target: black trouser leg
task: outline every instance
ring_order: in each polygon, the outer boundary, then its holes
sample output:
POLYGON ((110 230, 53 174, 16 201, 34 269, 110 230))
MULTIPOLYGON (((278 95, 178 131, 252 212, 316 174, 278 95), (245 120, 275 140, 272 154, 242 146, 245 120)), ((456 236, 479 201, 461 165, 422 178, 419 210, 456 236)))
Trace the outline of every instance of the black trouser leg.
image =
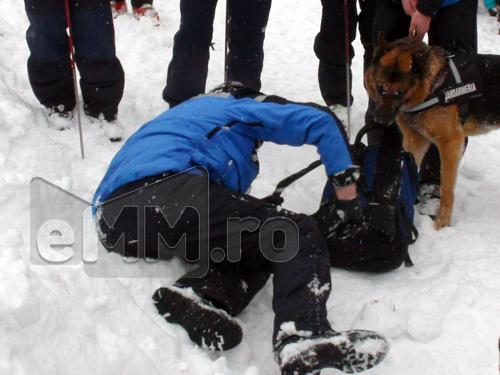
MULTIPOLYGON (((350 64, 354 55, 354 49, 351 44, 356 39, 357 17, 356 0, 348 0, 348 18, 349 40, 349 61, 347 61, 346 54, 344 0, 322 0, 322 16, 320 30, 315 39, 314 50, 319 60, 318 78, 321 93, 326 104, 331 105, 339 104, 347 106, 347 80, 346 63, 350 64)), ((351 104, 353 99, 351 95, 351 104)), ((352 73, 350 76, 352 81, 352 73)))
POLYGON ((363 71, 365 74, 373 57, 374 47, 372 29, 373 24, 376 12, 377 4, 376 0, 359 0, 360 10, 358 17, 358 24, 360 35, 360 39, 364 49, 363 62, 363 71))
POLYGON ((263 46, 265 35, 265 30, 268 22, 271 5, 271 0, 229 0, 228 58, 228 70, 227 79, 230 81, 238 81, 256 91, 260 91, 261 85, 260 77, 263 67, 264 53, 263 46))
POLYGON ((96 9, 81 9, 75 6, 72 12, 72 20, 75 50, 75 59, 81 76, 80 83, 86 113, 97 118, 102 113, 106 120, 113 120, 117 117, 118 106, 122 98, 124 89, 124 72, 122 66, 115 53, 114 29, 110 7, 104 2, 96 9))
MULTIPOLYGON (((247 195, 230 191, 220 186, 210 185, 210 218, 209 222, 210 234, 210 249, 219 248, 228 250, 229 236, 234 239, 234 233, 228 233, 227 219, 231 217, 257 219, 258 225, 254 231, 241 230, 241 243, 234 248, 241 248, 241 260, 235 264, 225 264, 229 267, 241 267, 245 270, 253 270, 244 273, 245 277, 243 281, 250 285, 264 286, 262 282, 269 271, 273 271, 273 309, 275 313, 274 333, 277 333, 283 322, 295 322, 297 330, 308 330, 320 333, 331 328, 327 320, 326 302, 330 292, 330 277, 329 256, 326 242, 315 221, 306 215, 301 215, 282 210, 278 211, 276 207, 260 200, 247 195), (270 255, 276 255, 276 251, 270 248, 264 239, 272 237, 273 232, 274 248, 279 249, 293 243, 293 239, 283 235, 283 232, 265 224, 269 219, 278 217, 284 219, 298 228, 298 242, 300 246, 296 255, 290 260, 283 262, 274 262, 269 260, 270 255), (254 280, 248 282, 250 276, 254 280)), ((258 290, 250 287, 251 293, 242 302, 237 300, 235 312, 243 308, 258 290)), ((224 280, 220 280, 219 285, 228 284, 224 280)), ((213 282, 214 288, 221 288, 213 282)), ((239 272, 235 269, 232 274, 239 272)))
POLYGON ((204 93, 208 71, 209 51, 213 33, 213 24, 217 2, 217 0, 206 0, 202 1, 192 0, 180 0, 180 6, 181 18, 180 27, 174 37, 174 43, 172 59, 169 65, 167 75, 167 83, 163 93, 163 99, 172 107, 199 94, 204 93))
MULTIPOLYGON (((221 186, 210 184, 208 195, 203 189, 204 179, 199 175, 180 174, 156 186, 152 184, 138 192, 123 196, 123 194, 144 186, 143 180, 137 182, 116 191, 109 197, 110 201, 102 205, 98 223, 104 241, 110 247, 117 242, 121 235, 125 234, 125 255, 137 254, 150 257, 169 258, 168 251, 158 248, 158 232, 168 244, 175 244, 186 234, 185 253, 179 254, 189 259, 199 258, 200 244, 208 243, 208 249, 221 249, 227 258, 218 264, 206 275, 200 275, 207 280, 189 280, 184 276, 176 284, 194 287, 195 292, 206 296, 234 315, 238 314, 264 285, 271 271, 273 274, 273 307, 275 314, 275 335, 284 322, 294 322, 297 329, 320 332, 331 329, 327 319, 326 302, 330 292, 330 275, 329 256, 326 242, 315 221, 308 216, 285 211, 253 197, 229 190, 221 186), (138 207, 139 212, 146 212, 145 218, 137 220, 137 215, 123 216, 115 220, 124 206, 138 207), (298 251, 290 260, 277 262, 269 259, 291 255, 289 249, 298 251), (183 207, 198 207, 198 212, 186 212, 180 214, 183 207), (242 222, 228 224, 228 218, 240 218, 242 222), (165 224, 165 216, 170 219, 174 226, 165 224), (200 230, 206 222, 208 222, 208 231, 200 230), (130 238, 130 233, 139 233, 138 238, 130 238), (288 230, 286 236, 281 228, 288 230), (203 212, 205 206, 209 211, 203 212)), ((121 252, 119 246, 110 250, 121 252)))
MULTIPOLYGON (((113 22, 109 5, 99 0, 90 0, 84 3, 73 0, 70 3, 70 11, 76 62, 81 76, 80 84, 86 111, 95 116, 103 113, 107 119, 114 119, 123 93, 124 75, 121 65, 115 54, 113 22)), ((48 107, 64 104, 66 110, 71 110, 75 104, 74 90, 69 51, 69 42, 66 32, 67 24, 65 4, 61 1, 49 0, 42 4, 35 0, 25 0, 26 10, 31 25, 26 35, 31 54, 28 60, 28 71, 33 91, 41 103, 48 107)))
POLYGON ((244 309, 264 286, 271 275, 271 267, 261 267, 257 268, 240 266, 225 262, 222 264, 212 264, 206 275, 200 278, 196 278, 184 277, 176 281, 175 285, 181 287, 187 288, 189 287, 210 301, 215 305, 223 309, 232 316, 236 316, 244 310, 244 309))
MULTIPOLYGON (((438 14, 432 22, 429 32, 429 43, 433 45, 438 45, 448 50, 455 55, 461 55, 459 59, 462 63, 457 66, 464 80, 475 79, 477 87, 481 88, 481 78, 478 72, 475 60, 475 56, 477 52, 477 8, 478 4, 477 0, 463 0, 458 3, 441 9, 438 14)), ((420 168, 420 178, 421 184, 440 184, 441 178, 441 170, 440 155, 436 146, 432 144, 423 159, 420 168)), ((464 146, 464 148, 467 144, 467 139, 464 146)))
POLYGON ((28 59, 28 75, 33 92, 41 104, 47 107, 56 107, 63 104, 65 111, 73 109, 76 103, 75 99, 71 63, 69 55, 69 42, 66 33, 67 22, 63 2, 61 2, 62 8, 54 9, 52 13, 36 13, 41 6, 37 7, 32 0, 25 1, 27 15, 30 23, 26 36, 28 45, 31 53, 28 59))

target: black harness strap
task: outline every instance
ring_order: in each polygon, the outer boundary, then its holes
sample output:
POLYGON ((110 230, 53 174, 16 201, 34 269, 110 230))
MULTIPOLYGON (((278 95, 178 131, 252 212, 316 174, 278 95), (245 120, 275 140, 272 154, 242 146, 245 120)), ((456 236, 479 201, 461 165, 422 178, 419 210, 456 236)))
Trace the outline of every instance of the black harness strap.
POLYGON ((277 205, 281 205, 284 201, 281 195, 285 188, 304 176, 321 165, 322 164, 321 160, 317 160, 309 165, 309 166, 293 174, 279 182, 277 186, 272 194, 262 199, 270 203, 277 205))
POLYGON ((434 93, 429 95, 424 102, 417 105, 411 108, 406 109, 402 108, 401 110, 406 113, 413 114, 419 114, 438 106, 448 106, 454 104, 458 105, 460 120, 462 124, 464 124, 468 113, 468 100, 475 97, 480 96, 477 89, 475 80, 467 82, 463 82, 459 72, 452 58, 454 56, 447 56, 447 68, 449 73, 444 83, 440 86, 439 90, 434 91, 434 93))

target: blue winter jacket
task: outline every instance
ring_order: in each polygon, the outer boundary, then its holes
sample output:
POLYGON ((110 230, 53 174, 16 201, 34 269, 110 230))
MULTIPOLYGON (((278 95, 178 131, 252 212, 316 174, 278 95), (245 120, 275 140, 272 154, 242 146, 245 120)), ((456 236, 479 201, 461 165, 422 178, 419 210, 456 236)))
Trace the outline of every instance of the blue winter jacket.
POLYGON ((294 146, 308 144, 317 146, 328 175, 333 175, 350 167, 352 162, 344 130, 329 109, 311 104, 301 104, 289 102, 281 97, 260 95, 257 100, 247 96, 239 98, 235 93, 222 96, 203 96, 194 98, 168 110, 153 120, 145 124, 130 137, 113 159, 94 197, 93 204, 100 204, 117 188, 127 183, 165 172, 180 172, 196 166, 204 166, 208 171, 210 181, 239 192, 245 192, 258 174, 258 164, 255 151, 258 141, 267 141, 294 146))

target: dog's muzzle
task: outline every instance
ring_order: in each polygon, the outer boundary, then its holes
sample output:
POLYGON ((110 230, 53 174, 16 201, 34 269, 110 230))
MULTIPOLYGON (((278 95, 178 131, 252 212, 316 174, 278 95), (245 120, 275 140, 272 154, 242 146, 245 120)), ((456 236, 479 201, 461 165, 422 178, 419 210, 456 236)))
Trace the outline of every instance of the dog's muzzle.
POLYGON ((377 107, 374 113, 374 121, 384 127, 386 127, 390 126, 395 122, 397 114, 399 110, 399 108, 395 109, 397 110, 391 109, 390 111, 384 110, 380 108, 377 107))

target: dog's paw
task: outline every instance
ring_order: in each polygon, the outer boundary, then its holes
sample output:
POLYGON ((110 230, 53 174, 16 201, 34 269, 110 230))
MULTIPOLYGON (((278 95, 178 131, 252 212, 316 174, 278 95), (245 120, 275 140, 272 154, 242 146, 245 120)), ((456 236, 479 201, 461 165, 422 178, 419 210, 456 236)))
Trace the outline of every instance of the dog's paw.
POLYGON ((438 213, 434 222, 434 226, 435 230, 439 230, 443 228, 444 227, 450 226, 451 217, 451 213, 446 213, 444 212, 440 209, 438 213))

